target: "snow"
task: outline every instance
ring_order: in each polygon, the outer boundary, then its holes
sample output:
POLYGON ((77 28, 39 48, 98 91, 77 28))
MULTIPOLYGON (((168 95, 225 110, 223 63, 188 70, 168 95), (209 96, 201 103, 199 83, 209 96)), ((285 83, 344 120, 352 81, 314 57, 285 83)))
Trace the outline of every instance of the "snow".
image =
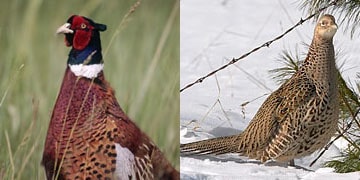
MULTIPOLYGON (((180 83, 181 88, 228 62, 233 58, 239 57, 252 49, 277 36, 306 16, 306 14, 299 10, 299 3, 294 0, 265 1, 261 0, 180 0, 181 13, 180 27, 181 41, 180 52, 181 56, 180 67, 181 72, 180 83)), ((180 143, 186 143, 221 136, 235 134, 241 132, 247 125, 269 93, 279 87, 267 71, 282 66, 277 60, 284 49, 306 53, 308 48, 302 44, 311 42, 314 25, 314 21, 308 21, 278 41, 273 43, 269 48, 264 48, 205 80, 203 82, 181 92, 180 111, 181 126, 180 131, 180 143), (244 107, 240 105, 249 101, 244 107)), ((322 164, 338 155, 341 149, 347 146, 343 139, 336 141, 312 167, 308 166, 318 155, 318 151, 307 157, 295 160, 295 164, 302 167, 293 168, 274 163, 261 164, 257 161, 233 154, 218 156, 199 156, 181 157, 180 167, 182 179, 320 179, 325 178, 332 179, 360 179, 360 173, 350 173, 342 174, 334 173, 332 168, 324 168, 322 164)), ((334 39, 335 49, 341 49, 342 58, 336 63, 342 66, 342 76, 354 85, 357 71, 360 67, 360 62, 357 58, 360 51, 360 41, 356 38, 350 39, 350 33, 344 33, 341 25, 334 39)), ((300 57, 304 58, 305 54, 300 57)))

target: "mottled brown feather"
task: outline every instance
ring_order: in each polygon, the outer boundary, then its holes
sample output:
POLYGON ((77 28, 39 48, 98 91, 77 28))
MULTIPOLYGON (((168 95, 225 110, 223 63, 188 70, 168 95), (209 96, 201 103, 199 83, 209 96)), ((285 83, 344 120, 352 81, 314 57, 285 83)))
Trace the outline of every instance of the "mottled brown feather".
POLYGON ((338 105, 338 96, 334 50, 332 40, 337 28, 334 17, 330 15, 324 15, 319 21, 314 32, 314 37, 309 49, 307 57, 302 65, 294 75, 269 96, 261 106, 256 114, 246 129, 241 134, 226 137, 222 137, 181 145, 181 152, 184 154, 213 154, 236 153, 260 160, 264 162, 270 159, 281 161, 287 161, 310 154, 324 146, 335 132, 337 127, 337 120, 339 112, 338 105))

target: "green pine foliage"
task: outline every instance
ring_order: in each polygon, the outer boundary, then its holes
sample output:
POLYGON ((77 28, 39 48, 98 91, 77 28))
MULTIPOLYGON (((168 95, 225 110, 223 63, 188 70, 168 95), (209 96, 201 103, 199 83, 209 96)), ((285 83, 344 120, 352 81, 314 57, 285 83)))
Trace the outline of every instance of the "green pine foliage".
MULTIPOLYGON (((358 0, 336 0, 336 2, 337 2, 335 6, 332 6, 325 12, 330 13, 339 13, 339 16, 337 20, 340 24, 345 26, 346 28, 345 29, 350 31, 352 37, 358 30, 358 26, 360 25, 360 1, 358 0)), ((335 1, 334 0, 328 1, 330 0, 303 0, 301 4, 301 9, 302 9, 309 12, 307 13, 315 13, 319 8, 323 7, 331 2, 335 1)))
POLYGON ((277 60, 282 65, 281 67, 268 71, 272 74, 273 74, 272 78, 279 84, 282 84, 294 74, 298 69, 302 61, 300 61, 299 53, 296 52, 294 56, 292 52, 285 50, 284 49, 277 60))
MULTIPOLYGON (((334 168, 338 173, 346 173, 351 172, 360 171, 360 149, 356 148, 353 146, 349 145, 347 149, 343 152, 341 156, 336 159, 338 160, 332 160, 325 163, 325 166, 334 168)), ((356 143, 358 148, 360 146, 360 142, 359 139, 356 143)))

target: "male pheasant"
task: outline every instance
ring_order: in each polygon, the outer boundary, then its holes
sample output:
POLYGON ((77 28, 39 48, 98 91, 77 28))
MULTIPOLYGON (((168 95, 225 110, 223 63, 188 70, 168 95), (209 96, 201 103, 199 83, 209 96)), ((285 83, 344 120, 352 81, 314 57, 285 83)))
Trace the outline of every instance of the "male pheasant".
POLYGON ((333 37, 336 32, 337 28, 334 17, 330 15, 323 15, 316 25, 313 38, 307 57, 297 72, 266 99, 246 129, 241 133, 237 135, 222 137, 181 145, 181 152, 185 154, 212 154, 237 153, 265 162, 270 159, 281 162, 288 162, 295 158, 306 156, 321 148, 329 141, 331 137, 336 131, 339 112, 338 103, 338 93, 335 61, 334 56, 333 37))
POLYGON ((100 31, 106 31, 106 25, 96 23, 90 19, 82 16, 72 15, 68 21, 56 31, 65 34, 66 46, 73 46, 68 56, 67 66, 59 94, 52 114, 45 145, 42 162, 45 168, 47 179, 162 179, 179 179, 179 172, 172 167, 161 152, 153 143, 129 118, 121 109, 115 97, 113 90, 105 79, 103 72, 103 63, 101 50, 100 31))

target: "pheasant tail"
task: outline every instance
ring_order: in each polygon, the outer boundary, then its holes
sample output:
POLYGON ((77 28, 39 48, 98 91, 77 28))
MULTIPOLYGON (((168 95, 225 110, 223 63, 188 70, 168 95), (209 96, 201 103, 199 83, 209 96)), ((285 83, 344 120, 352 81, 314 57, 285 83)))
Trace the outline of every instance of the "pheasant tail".
POLYGON ((235 146, 236 142, 239 142, 239 138, 241 138, 241 133, 240 135, 236 135, 221 137, 206 140, 185 144, 181 144, 180 147, 180 152, 186 155, 201 154, 213 154, 218 155, 228 153, 236 153, 241 152, 241 149, 239 149, 239 146, 235 146))

